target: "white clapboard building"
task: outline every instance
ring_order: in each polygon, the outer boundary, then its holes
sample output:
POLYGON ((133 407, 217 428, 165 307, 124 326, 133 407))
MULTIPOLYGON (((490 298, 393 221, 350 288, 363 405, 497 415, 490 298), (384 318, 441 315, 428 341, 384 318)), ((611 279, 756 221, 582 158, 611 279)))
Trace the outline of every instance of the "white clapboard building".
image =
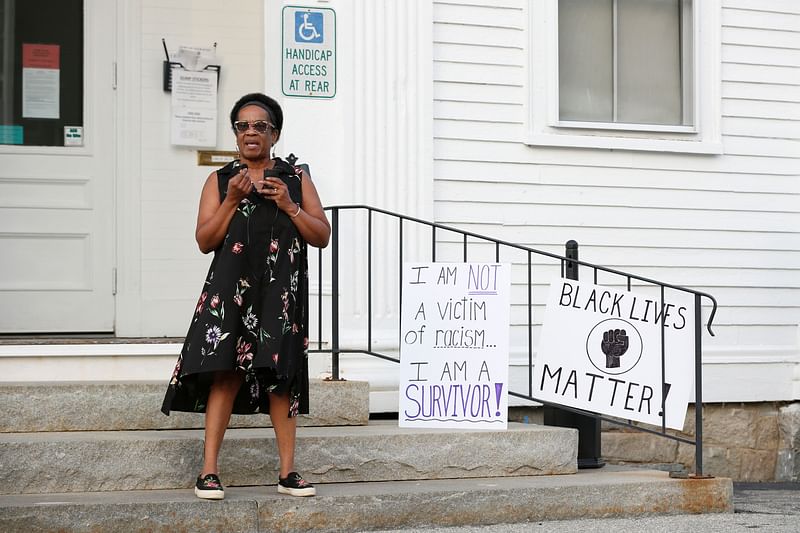
MULTIPOLYGON (((800 400, 800 3, 793 0, 380 0, 236 1, 77 0, 56 2, 43 23, 40 3, 2 2, 2 124, 0 128, 0 333, 0 381, 168 379, 209 263, 193 241, 199 191, 212 166, 200 165, 201 150, 232 151, 235 143, 226 118, 232 105, 245 92, 264 91, 280 100, 287 118, 277 154, 294 153, 309 165, 325 205, 369 205, 559 254, 571 238, 580 244, 580 259, 712 293, 719 302, 713 337, 704 336, 704 399, 709 402, 795 402, 800 400), (182 47, 212 48, 219 75, 215 144, 201 148, 173 145, 172 94, 164 90, 165 45, 172 54, 182 47), (287 44, 299 27, 285 9, 300 5, 320 15, 303 28, 324 31, 329 53, 309 55, 287 44), (73 343, 27 343, 26 338, 44 334, 73 338, 73 343), (115 343, 80 341, 113 336, 115 343)), ((366 231, 360 219, 343 217, 340 300, 343 347, 364 336, 366 231)), ((399 309, 395 226, 376 225, 372 285, 375 346, 395 350, 399 309)), ((375 411, 396 409, 396 367, 350 354, 342 359, 343 377, 372 381, 375 411)), ((513 277, 511 370, 527 366, 525 278, 513 277)), ((409 226, 404 238, 409 259, 429 261, 429 232, 409 226)), ((536 269, 534 318, 542 312, 547 277, 536 269)), ((458 246, 458 238, 441 232, 436 240, 443 257, 458 246)), ((331 288, 328 268, 321 284, 324 303, 328 306, 331 288)), ((317 298, 319 275, 312 255, 312 298, 317 298)), ((315 371, 326 373, 329 362, 315 355, 315 371)))

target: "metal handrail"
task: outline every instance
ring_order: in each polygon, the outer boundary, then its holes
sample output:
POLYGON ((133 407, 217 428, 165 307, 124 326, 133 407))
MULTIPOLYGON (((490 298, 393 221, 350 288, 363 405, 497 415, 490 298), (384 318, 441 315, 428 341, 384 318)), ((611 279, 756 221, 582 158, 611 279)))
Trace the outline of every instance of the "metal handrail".
MULTIPOLYGON (((496 261, 500 260, 500 246, 527 252, 528 274, 528 358, 529 386, 528 395, 509 390, 509 395, 627 427, 643 432, 696 446, 695 467, 695 477, 703 477, 702 462, 702 298, 707 298, 712 306, 706 327, 710 335, 714 336, 712 325, 718 306, 715 298, 708 293, 656 280, 642 276, 533 248, 383 209, 361 204, 328 206, 324 209, 331 213, 331 349, 323 349, 322 339, 323 309, 322 294, 323 249, 319 249, 318 334, 318 347, 308 351, 318 353, 332 353, 332 380, 339 380, 339 355, 343 353, 359 353, 399 363, 399 359, 372 350, 372 231, 373 213, 381 214, 399 221, 399 259, 401 266, 403 261, 403 222, 407 221, 431 228, 431 251, 432 261, 436 262, 436 230, 443 230, 463 236, 463 260, 467 262, 468 237, 495 244, 496 261), (695 440, 667 433, 664 416, 660 432, 595 413, 536 398, 533 396, 532 373, 533 363, 531 294, 532 278, 532 258, 534 254, 560 261, 562 278, 567 268, 574 268, 576 264, 593 270, 595 284, 599 271, 626 278, 628 291, 633 280, 661 287, 661 302, 664 303, 664 289, 668 288, 694 295, 695 311, 695 440), (368 216, 367 233, 367 277, 368 308, 367 313, 367 349, 342 349, 339 343, 339 212, 355 210, 366 211, 368 216)), ((662 322, 662 386, 665 360, 662 322)), ((402 299, 402 268, 399 282, 402 299)), ((662 411, 665 397, 662 393, 662 411)))

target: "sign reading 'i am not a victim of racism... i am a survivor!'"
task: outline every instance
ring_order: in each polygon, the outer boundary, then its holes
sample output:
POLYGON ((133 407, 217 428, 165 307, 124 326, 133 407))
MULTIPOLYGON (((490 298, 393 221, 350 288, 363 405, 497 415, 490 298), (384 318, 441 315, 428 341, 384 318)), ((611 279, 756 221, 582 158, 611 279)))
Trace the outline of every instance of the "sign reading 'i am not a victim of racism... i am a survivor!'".
POLYGON ((502 429, 507 428, 510 265, 486 263, 405 263, 403 267, 399 409, 399 427, 473 428, 502 429))

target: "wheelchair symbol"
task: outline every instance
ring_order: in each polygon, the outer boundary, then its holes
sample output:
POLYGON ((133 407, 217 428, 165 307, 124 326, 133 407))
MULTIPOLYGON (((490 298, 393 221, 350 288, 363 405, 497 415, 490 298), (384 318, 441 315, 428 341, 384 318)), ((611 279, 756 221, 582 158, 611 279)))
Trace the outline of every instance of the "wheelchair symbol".
POLYGON ((298 12, 295 12, 295 41, 307 43, 323 43, 323 14, 320 12, 298 12))

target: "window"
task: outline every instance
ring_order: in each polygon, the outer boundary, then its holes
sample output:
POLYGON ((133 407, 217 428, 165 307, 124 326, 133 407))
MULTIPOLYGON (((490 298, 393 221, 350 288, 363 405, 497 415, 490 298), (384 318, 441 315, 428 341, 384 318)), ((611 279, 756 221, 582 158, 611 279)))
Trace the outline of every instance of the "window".
POLYGON ((720 0, 532 0, 530 11, 530 117, 528 143, 534 145, 566 146, 704 153, 721 153, 720 115, 720 0))
POLYGON ((47 146, 69 146, 72 132, 82 130, 83 123, 83 0, 44 0, 37 2, 17 0, 0 0, 0 110, 0 144, 47 146))
POLYGON ((691 0, 558 0, 558 15, 559 121, 598 122, 624 124, 693 125, 693 102, 692 75, 693 69, 691 0))

